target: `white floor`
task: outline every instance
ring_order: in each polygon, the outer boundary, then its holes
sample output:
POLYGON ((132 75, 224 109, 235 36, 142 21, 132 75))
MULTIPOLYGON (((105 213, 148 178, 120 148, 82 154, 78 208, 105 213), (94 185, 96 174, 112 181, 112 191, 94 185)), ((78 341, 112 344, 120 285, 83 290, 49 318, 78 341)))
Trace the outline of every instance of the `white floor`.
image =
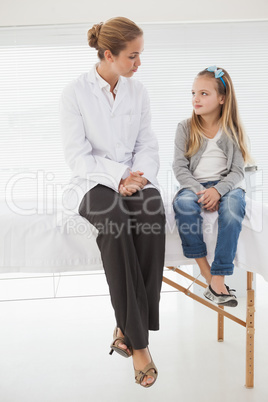
MULTIPOLYGON (((114 353, 112 357, 108 354, 114 325, 114 320, 106 285, 104 274, 87 276, 65 277, 55 283, 58 299, 27 301, 0 302, 0 402, 133 402, 137 400, 175 402, 222 402, 226 400, 248 402, 268 402, 268 351, 267 347, 268 331, 268 284, 258 277, 256 286, 255 385, 254 389, 245 389, 245 328, 229 320, 225 320, 225 341, 221 343, 217 342, 217 314, 179 293, 171 291, 164 284, 161 299, 161 330, 150 334, 150 349, 159 370, 159 376, 156 384, 148 390, 135 384, 131 359, 126 359, 114 353), (74 294, 79 295, 90 294, 95 296, 85 297, 63 298, 74 294)), ((16 281, 1 281, 0 290, 1 299, 36 297, 54 297, 51 277, 16 281)), ((234 310, 238 316, 245 320, 245 298, 239 298, 239 306, 234 310)))

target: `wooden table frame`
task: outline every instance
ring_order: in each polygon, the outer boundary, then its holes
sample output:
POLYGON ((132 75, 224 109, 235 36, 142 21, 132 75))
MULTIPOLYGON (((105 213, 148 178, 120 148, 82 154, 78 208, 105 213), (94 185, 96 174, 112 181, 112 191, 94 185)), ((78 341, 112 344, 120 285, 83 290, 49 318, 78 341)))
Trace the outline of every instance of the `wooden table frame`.
MULTIPOLYGON (((255 331, 254 324, 255 302, 254 297, 254 289, 252 288, 253 276, 252 272, 247 271, 247 303, 246 322, 229 313, 224 310, 224 307, 215 305, 199 296, 196 295, 188 289, 165 277, 163 277, 163 281, 174 288, 218 313, 218 342, 224 342, 224 317, 228 318, 245 327, 246 329, 246 382, 245 384, 246 388, 254 388, 254 335, 255 331)), ((169 266, 167 268, 183 276, 204 288, 208 285, 202 282, 178 268, 169 266)))

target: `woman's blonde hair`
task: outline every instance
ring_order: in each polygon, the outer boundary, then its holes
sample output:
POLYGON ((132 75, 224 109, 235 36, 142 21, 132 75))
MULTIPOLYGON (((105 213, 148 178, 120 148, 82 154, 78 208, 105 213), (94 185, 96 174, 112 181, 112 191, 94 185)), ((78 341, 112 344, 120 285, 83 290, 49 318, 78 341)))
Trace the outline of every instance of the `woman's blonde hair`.
MULTIPOLYGON (((211 78, 215 81, 218 94, 225 96, 225 100, 221 110, 221 115, 219 121, 219 123, 225 133, 237 144, 241 151, 245 163, 251 162, 252 160, 249 152, 247 143, 248 139, 246 135, 239 116, 237 102, 233 85, 231 78, 225 69, 221 68, 224 73, 222 77, 225 83, 226 88, 220 78, 215 78, 215 73, 211 72, 206 69, 198 73, 197 77, 204 76, 211 78)), ((190 157, 196 153, 201 145, 204 137, 203 136, 202 117, 193 112, 190 122, 190 137, 186 151, 186 157, 190 157)))
POLYGON ((142 29, 136 25, 133 21, 123 17, 117 17, 108 20, 104 23, 95 24, 88 32, 88 42, 89 46, 95 48, 98 52, 98 56, 100 60, 104 59, 104 54, 105 50, 110 50, 113 55, 117 56, 120 52, 126 48, 127 43, 144 34, 143 33, 142 29))

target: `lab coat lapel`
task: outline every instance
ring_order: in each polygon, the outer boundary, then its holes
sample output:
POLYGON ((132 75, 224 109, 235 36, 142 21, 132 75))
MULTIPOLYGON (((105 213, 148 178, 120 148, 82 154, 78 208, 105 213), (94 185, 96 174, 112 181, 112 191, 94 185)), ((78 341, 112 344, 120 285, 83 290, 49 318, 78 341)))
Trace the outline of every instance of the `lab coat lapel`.
POLYGON ((104 94, 99 85, 96 81, 94 87, 93 91, 94 95, 98 97, 101 102, 110 110, 111 110, 111 106, 110 105, 104 94))
POLYGON ((108 108, 111 112, 111 108, 109 103, 106 98, 97 81, 94 70, 92 69, 89 73, 88 77, 89 81, 93 84, 93 94, 108 108))
MULTIPOLYGON (((93 91, 94 95, 98 97, 102 103, 106 105, 109 109, 111 112, 111 108, 100 87, 98 83, 96 78, 94 69, 93 69, 88 73, 88 77, 89 81, 93 84, 93 91)), ((116 93, 115 101, 113 105, 112 112, 114 112, 124 99, 126 97, 127 91, 126 79, 124 77, 120 77, 120 83, 117 94, 116 93)))
POLYGON ((119 86, 118 91, 116 95, 115 100, 112 111, 114 112, 122 102, 126 96, 127 92, 127 87, 125 79, 121 77, 121 81, 119 86))

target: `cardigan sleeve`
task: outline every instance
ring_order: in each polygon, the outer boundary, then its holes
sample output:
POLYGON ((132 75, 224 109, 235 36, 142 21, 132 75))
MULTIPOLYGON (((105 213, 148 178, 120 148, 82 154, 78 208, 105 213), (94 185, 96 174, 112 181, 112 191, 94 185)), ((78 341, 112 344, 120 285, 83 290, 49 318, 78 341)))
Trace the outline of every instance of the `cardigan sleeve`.
POLYGON ((219 183, 214 186, 221 196, 223 196, 228 192, 235 188, 236 185, 241 182, 244 178, 244 161, 241 150, 239 148, 232 140, 229 140, 229 146, 232 146, 233 152, 231 165, 229 173, 223 178, 219 181, 219 183))
POLYGON ((205 189, 193 176, 190 170, 190 163, 189 159, 185 157, 186 147, 187 142, 189 137, 188 127, 185 121, 178 124, 175 137, 174 156, 173 165, 172 165, 175 176, 179 183, 181 188, 185 188, 191 190, 196 193, 196 192, 201 191, 205 189))

